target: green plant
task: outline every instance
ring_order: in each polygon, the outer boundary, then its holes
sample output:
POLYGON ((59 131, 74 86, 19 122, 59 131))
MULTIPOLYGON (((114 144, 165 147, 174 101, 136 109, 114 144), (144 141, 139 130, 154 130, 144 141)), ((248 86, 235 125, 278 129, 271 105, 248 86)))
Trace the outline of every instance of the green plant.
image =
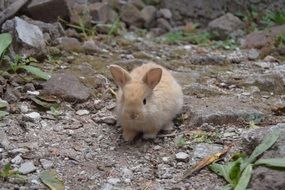
POLYGON ((176 143, 178 147, 182 147, 186 145, 187 144, 185 139, 184 135, 180 135, 182 136, 179 136, 176 143))
POLYGON ((285 23, 285 8, 283 8, 283 9, 275 11, 270 11, 270 10, 266 12, 265 16, 262 17, 261 22, 263 24, 266 26, 280 25, 285 23))
POLYGON ((119 17, 117 17, 113 23, 108 33, 108 36, 113 36, 118 34, 120 27, 121 29, 121 24, 122 24, 119 17))
POLYGON ((275 38, 275 46, 278 47, 285 45, 285 35, 277 35, 275 38))
POLYGON ((231 190, 229 189, 240 190, 245 190, 249 184, 253 169, 261 165, 273 168, 285 168, 285 158, 279 158, 261 159, 257 160, 259 156, 260 156, 276 142, 280 134, 280 130, 275 130, 265 137, 261 143, 255 149, 249 157, 244 154, 239 154, 235 156, 236 160, 229 162, 225 164, 219 164, 215 163, 210 165, 209 167, 212 171, 221 176, 226 180, 229 184, 223 187, 222 189, 226 189, 231 190))
POLYGON ((5 164, 0 170, 0 179, 4 181, 6 181, 9 177, 14 176, 16 176, 21 177, 21 176, 18 172, 14 171, 9 163, 7 164, 5 164))
POLYGON ((0 35, 0 62, 1 62, 4 55, 7 49, 10 45, 12 42, 12 38, 10 34, 8 33, 3 33, 1 34, 0 35))
POLYGON ((35 58, 31 57, 25 58, 21 56, 17 55, 14 58, 13 64, 12 62, 10 65, 10 69, 11 67, 12 72, 16 73, 18 71, 22 69, 42 79, 47 80, 50 78, 50 75, 38 68, 34 66, 28 65, 26 64, 34 63, 38 61, 35 58))
POLYGON ((232 50, 237 48, 238 46, 238 45, 234 39, 227 39, 223 41, 218 40, 220 41, 213 41, 210 46, 213 49, 222 49, 220 48, 227 50, 232 50))
POLYGON ((97 33, 96 26, 93 27, 89 26, 88 25, 84 20, 83 17, 79 17, 78 24, 72 24, 68 22, 63 19, 59 18, 59 20, 67 26, 75 29, 79 32, 83 34, 84 38, 88 39, 88 36, 95 36, 97 33))

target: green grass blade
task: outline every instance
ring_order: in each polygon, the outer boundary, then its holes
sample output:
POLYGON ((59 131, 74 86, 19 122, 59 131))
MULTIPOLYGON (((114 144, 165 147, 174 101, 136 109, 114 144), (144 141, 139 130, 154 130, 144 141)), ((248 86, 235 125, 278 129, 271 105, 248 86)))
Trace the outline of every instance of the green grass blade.
POLYGON ((234 189, 235 190, 246 190, 247 187, 250 181, 250 180, 252 173, 252 166, 251 164, 246 167, 246 168, 243 172, 240 178, 238 183, 234 189))
POLYGON ((267 159, 260 159, 256 161, 254 165, 256 166, 260 165, 264 165, 270 167, 285 168, 285 158, 271 158, 267 159))
POLYGON ((0 111, 0 120, 3 116, 4 117, 9 114, 8 112, 4 111, 0 111))
POLYGON ((232 184, 232 182, 229 176, 229 171, 228 171, 226 166, 225 165, 213 163, 214 164, 209 165, 209 167, 212 171, 221 176, 224 177, 224 178, 228 183, 232 184))
POLYGON ((12 42, 12 38, 10 34, 8 33, 2 33, 4 34, 0 34, 0 56, 1 58, 4 52, 9 46, 12 42))
POLYGON ((255 161, 257 158, 259 156, 267 150, 276 142, 279 137, 280 133, 280 130, 276 129, 277 130, 274 130, 262 140, 261 144, 258 145, 250 156, 247 160, 247 164, 249 164, 255 161))
POLYGON ((21 68, 27 71, 28 72, 29 72, 35 75, 40 78, 45 79, 43 80, 48 80, 50 77, 50 75, 38 68, 33 66, 23 65, 19 66, 19 68, 21 68))

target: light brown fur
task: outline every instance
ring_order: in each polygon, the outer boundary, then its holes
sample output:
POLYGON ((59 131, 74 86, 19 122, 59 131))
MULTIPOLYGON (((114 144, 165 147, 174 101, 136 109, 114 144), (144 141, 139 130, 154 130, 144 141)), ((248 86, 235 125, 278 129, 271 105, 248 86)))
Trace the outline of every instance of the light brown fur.
POLYGON ((161 66, 154 63, 148 63, 136 68, 130 73, 118 66, 111 66, 110 68, 112 75, 119 87, 117 95, 117 109, 118 121, 123 129, 123 138, 127 141, 132 141, 139 132, 143 132, 143 138, 155 138, 158 132, 165 129, 168 130, 172 125, 172 119, 181 111, 183 103, 183 94, 180 86, 168 71, 161 66), (146 103, 144 106, 143 101, 146 97, 146 103))

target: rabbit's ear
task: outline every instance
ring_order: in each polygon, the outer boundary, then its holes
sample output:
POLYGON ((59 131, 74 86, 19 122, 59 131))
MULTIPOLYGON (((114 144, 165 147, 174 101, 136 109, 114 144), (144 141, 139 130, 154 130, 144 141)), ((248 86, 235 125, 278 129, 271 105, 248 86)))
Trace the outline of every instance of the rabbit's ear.
POLYGON ((151 69, 147 72, 143 78, 143 81, 147 84, 149 88, 154 89, 156 85, 160 82, 162 74, 162 69, 160 68, 153 68, 151 69))
POLYGON ((112 73, 113 78, 117 84, 118 85, 122 88, 124 87, 127 82, 131 80, 131 77, 128 72, 124 69, 117 65, 111 65, 109 69, 110 69, 111 75, 112 73))

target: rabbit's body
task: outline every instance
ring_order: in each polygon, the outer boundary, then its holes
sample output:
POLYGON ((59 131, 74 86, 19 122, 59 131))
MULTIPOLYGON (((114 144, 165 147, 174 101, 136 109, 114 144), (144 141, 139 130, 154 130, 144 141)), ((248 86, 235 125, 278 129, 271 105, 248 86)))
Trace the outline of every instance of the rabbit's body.
POLYGON ((119 81, 113 76, 119 85, 119 90, 117 94, 117 108, 118 121, 123 129, 123 136, 125 140, 132 140, 139 132, 143 132, 143 138, 155 138, 157 134, 160 130, 168 130, 173 126, 172 119, 181 111, 183 103, 183 94, 180 86, 169 72, 164 68, 154 63, 148 63, 136 68, 130 73, 124 70, 121 70, 126 79, 121 86, 119 81))

